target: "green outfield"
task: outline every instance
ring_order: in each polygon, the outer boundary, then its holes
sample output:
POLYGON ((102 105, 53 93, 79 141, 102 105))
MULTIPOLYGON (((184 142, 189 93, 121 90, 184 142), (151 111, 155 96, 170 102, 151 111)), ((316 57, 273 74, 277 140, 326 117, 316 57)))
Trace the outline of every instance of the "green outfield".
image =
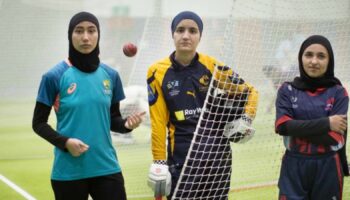
MULTIPOLYGON (((33 107, 34 103, 30 102, 15 103, 7 102, 0 103, 0 175, 5 177, 37 199, 42 200, 54 199, 50 184, 50 173, 53 156, 52 150, 52 146, 35 134, 31 128, 31 120, 33 107)), ((273 124, 269 124, 273 119, 273 114, 264 117, 264 121, 257 118, 255 126, 258 131, 252 141, 244 145, 233 144, 233 160, 232 191, 230 194, 230 199, 240 200, 249 199, 258 199, 269 200, 277 198, 277 188, 275 184, 278 174, 281 156, 283 152, 283 148, 281 138, 273 134, 273 124)), ((135 199, 140 200, 153 199, 152 194, 146 183, 149 166, 151 162, 151 156, 149 138, 149 129, 144 126, 133 133, 135 140, 133 144, 128 144, 116 143, 117 152, 123 171, 126 183, 127 192, 129 199, 135 199)), ((26 199, 2 181, 0 181, 0 199, 13 200, 26 199)), ((350 196, 350 192, 349 187, 350 181, 347 177, 345 184, 344 196, 350 196)), ((49 121, 54 121, 51 117, 49 121)))

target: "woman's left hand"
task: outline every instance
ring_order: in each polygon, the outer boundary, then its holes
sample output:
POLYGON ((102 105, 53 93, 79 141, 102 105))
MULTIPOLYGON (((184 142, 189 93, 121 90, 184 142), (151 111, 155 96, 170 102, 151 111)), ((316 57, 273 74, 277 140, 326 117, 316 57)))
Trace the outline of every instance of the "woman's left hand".
POLYGON ((128 129, 134 129, 138 127, 141 123, 143 121, 143 117, 146 113, 145 110, 144 112, 140 112, 136 113, 133 114, 128 117, 125 123, 125 127, 128 129))

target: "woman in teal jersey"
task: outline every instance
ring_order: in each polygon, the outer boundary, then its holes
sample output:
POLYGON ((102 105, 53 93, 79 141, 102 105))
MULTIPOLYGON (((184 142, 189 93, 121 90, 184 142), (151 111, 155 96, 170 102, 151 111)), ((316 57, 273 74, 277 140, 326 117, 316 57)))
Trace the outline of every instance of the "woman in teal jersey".
POLYGON ((94 199, 113 200, 125 200, 126 196, 123 177, 116 153, 111 140, 110 131, 126 133, 139 126, 142 121, 143 112, 133 114, 125 119, 120 115, 119 102, 125 98, 120 78, 118 72, 99 61, 99 49, 100 29, 98 19, 89 12, 80 12, 73 16, 70 21, 68 33, 69 45, 69 58, 59 63, 42 76, 33 117, 33 130, 39 135, 55 146, 55 155, 51 178, 52 187, 57 200, 87 200, 89 195, 94 199), (54 107, 57 119, 57 127, 55 131, 48 123, 48 119, 52 107, 54 107))

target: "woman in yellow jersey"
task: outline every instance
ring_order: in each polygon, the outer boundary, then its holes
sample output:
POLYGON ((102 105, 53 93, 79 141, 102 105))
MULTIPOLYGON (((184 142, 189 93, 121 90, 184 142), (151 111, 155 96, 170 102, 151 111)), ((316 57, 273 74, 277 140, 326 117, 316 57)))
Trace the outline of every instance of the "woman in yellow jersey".
MULTIPOLYGON (((217 73, 215 73, 215 84, 220 88, 225 91, 227 96, 233 96, 238 93, 242 93, 246 100, 239 115, 244 116, 249 121, 255 118, 256 111, 256 107, 258 95, 256 90, 242 79, 230 68, 225 66, 214 58, 197 52, 196 49, 201 39, 203 28, 203 24, 201 18, 196 14, 190 11, 185 11, 178 14, 173 20, 171 26, 172 36, 175 47, 175 51, 171 55, 149 67, 147 78, 149 97, 149 104, 151 121, 152 141, 152 151, 154 164, 150 167, 149 184, 155 191, 156 196, 168 195, 168 199, 174 198, 185 199, 196 199, 216 193, 211 199, 219 198, 220 199, 227 198, 229 187, 231 168, 231 149, 226 150, 228 170, 222 172, 223 176, 217 176, 221 180, 214 184, 200 185, 214 181, 213 179, 199 180, 192 179, 187 181, 199 184, 199 185, 184 186, 184 188, 190 187, 191 192, 178 194, 173 194, 187 156, 196 127, 200 118, 205 100, 208 92, 211 79, 212 79, 215 67, 217 68, 217 73), (205 191, 201 191, 206 187, 211 187, 205 191)), ((220 144, 229 141, 229 138, 224 139, 225 142, 209 138, 208 143, 222 145, 220 144)), ((198 151, 207 152, 204 146, 198 146, 198 151)), ((202 155, 204 159, 212 159, 210 155, 202 155)), ((215 116, 202 116, 209 118, 215 118, 215 116)), ((211 124, 214 128, 219 125, 211 124)), ((212 98, 208 101, 215 101, 212 98)), ((214 162, 209 165, 216 165, 214 162)), ((211 102, 217 104, 221 102, 211 102)))

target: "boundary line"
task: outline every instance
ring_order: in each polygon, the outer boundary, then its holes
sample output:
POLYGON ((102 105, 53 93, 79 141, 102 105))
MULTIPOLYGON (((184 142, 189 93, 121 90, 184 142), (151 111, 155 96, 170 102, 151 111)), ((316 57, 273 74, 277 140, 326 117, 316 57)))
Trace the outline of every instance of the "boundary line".
POLYGON ((18 186, 2 175, 0 173, 0 180, 2 181, 14 190, 21 195, 27 200, 36 200, 35 198, 25 191, 18 186))
MULTIPOLYGON (((242 187, 232 188, 230 189, 230 193, 233 192, 240 192, 248 190, 252 190, 256 189, 269 187, 276 186, 277 182, 278 181, 272 181, 270 182, 260 183, 256 184, 241 186, 242 187)), ((17 192, 23 196, 27 200, 36 200, 35 198, 25 191, 18 186, 2 175, 0 173, 0 180, 2 181, 17 192)), ((149 195, 133 195, 129 198, 133 199, 136 198, 145 197, 149 197, 149 195)))

